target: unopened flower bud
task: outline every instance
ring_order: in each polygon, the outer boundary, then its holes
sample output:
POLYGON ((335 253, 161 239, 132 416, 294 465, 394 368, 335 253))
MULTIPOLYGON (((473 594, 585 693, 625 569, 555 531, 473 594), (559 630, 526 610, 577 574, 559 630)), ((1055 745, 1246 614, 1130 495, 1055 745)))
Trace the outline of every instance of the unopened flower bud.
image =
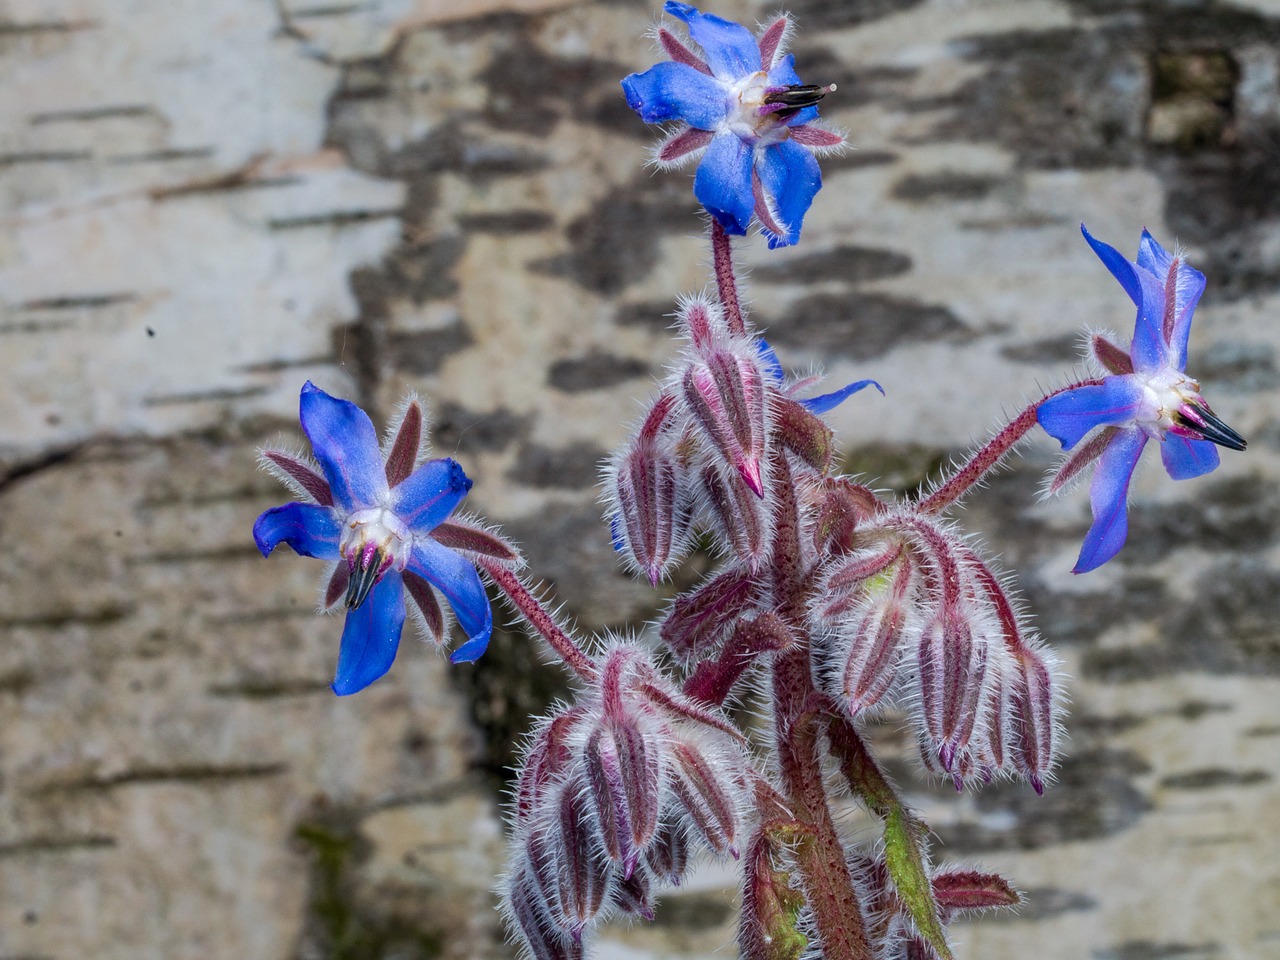
POLYGON ((615 532, 616 544, 654 586, 684 551, 692 515, 692 489, 674 443, 665 432, 674 415, 675 400, 668 394, 662 394, 629 446, 616 457, 610 472, 610 491, 607 497, 612 515, 616 517, 615 532))
POLYGON ((515 814, 517 821, 528 821, 548 788, 562 778, 573 757, 571 738, 587 714, 582 707, 573 707, 543 722, 535 732, 522 762, 515 790, 515 814))
POLYGON ((772 536, 771 520, 761 501, 753 493, 739 474, 730 470, 723 470, 717 464, 711 463, 702 468, 701 477, 710 511, 717 522, 717 528, 736 557, 751 570, 757 570, 766 557, 772 536))
POLYGON ((749 342, 741 354, 726 347, 712 348, 688 365, 681 384, 686 405, 694 421, 723 463, 734 470, 756 497, 763 497, 765 481, 762 472, 766 459, 766 388, 758 357, 749 342))
POLYGON ((522 938, 532 960, 584 960, 581 940, 565 934, 552 920, 544 897, 537 883, 526 870, 522 869, 507 879, 506 901, 512 925, 522 938))
POLYGON ((648 921, 653 921, 655 917, 651 892, 651 884, 648 872, 637 868, 629 877, 620 879, 615 885, 613 893, 613 904, 625 913, 639 916, 648 921))
POLYGON ((962 786, 961 772, 956 769, 956 758, 968 747, 978 716, 986 671, 987 649, 985 644, 974 642, 972 626, 967 617, 968 611, 957 605, 938 612, 924 627, 918 650, 921 702, 927 733, 943 769, 951 773, 958 789, 962 786))
POLYGON ((736 841, 739 812, 735 779, 737 767, 728 756, 706 751, 690 743, 677 741, 672 749, 676 763, 676 793, 692 825, 716 853, 737 856, 736 841))
POLYGON ((1017 746, 1014 759, 1019 769, 1038 793, 1043 793, 1045 779, 1052 768, 1055 756, 1055 744, 1057 729, 1052 678, 1046 662, 1033 650, 1027 649, 1019 658, 1020 674, 1013 687, 1011 698, 1017 722, 1017 746))
POLYGON ((646 864, 655 877, 665 883, 678 886, 687 871, 689 855, 689 843, 684 829, 674 821, 667 821, 660 825, 645 855, 646 864))
POLYGON ((740 617, 750 609, 757 597, 750 574, 739 567, 732 567, 678 598, 662 625, 660 635, 673 654, 682 659, 703 658, 719 646, 740 617))
POLYGON ((554 895, 551 899, 553 918, 574 936, 580 936, 585 927, 595 919, 603 904, 612 870, 577 784, 571 782, 562 788, 553 815, 544 826, 550 837, 548 845, 553 861, 554 895))

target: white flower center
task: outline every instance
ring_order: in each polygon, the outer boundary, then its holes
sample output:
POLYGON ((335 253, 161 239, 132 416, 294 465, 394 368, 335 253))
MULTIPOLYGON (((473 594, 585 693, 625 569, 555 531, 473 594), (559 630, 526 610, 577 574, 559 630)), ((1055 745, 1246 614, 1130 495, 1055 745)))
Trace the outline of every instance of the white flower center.
POLYGON ((730 103, 725 122, 728 129, 742 140, 754 145, 758 140, 768 144, 782 141, 790 137, 790 129, 780 121, 777 108, 767 109, 765 98, 770 88, 766 71, 746 75, 728 88, 728 95, 730 103))
POLYGON ((1174 415, 1186 405, 1202 405, 1199 382, 1184 373, 1170 369, 1161 369, 1142 381, 1143 395, 1136 418, 1137 426, 1154 439, 1161 439, 1163 434, 1175 425, 1174 415))
POLYGON ((384 561, 389 558, 394 569, 403 570, 407 562, 412 538, 409 530, 393 511, 385 507, 372 507, 351 514, 345 518, 339 549, 340 555, 358 567, 367 565, 375 554, 380 554, 384 561))

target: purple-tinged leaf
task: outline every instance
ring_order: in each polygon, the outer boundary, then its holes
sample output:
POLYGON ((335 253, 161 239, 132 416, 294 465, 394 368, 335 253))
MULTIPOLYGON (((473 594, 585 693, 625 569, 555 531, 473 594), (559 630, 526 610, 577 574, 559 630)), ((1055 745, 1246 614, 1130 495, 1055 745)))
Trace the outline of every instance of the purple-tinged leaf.
POLYGON ((710 76, 711 70, 704 60, 695 54, 673 34, 664 28, 659 28, 658 33, 659 42, 672 61, 684 64, 710 76))
POLYGON ((323 600, 323 608, 327 610, 346 594, 350 575, 350 568, 345 560, 339 560, 335 567, 327 584, 323 600))
POLYGON ((416 401, 412 401, 406 407, 399 427, 385 463, 385 473, 388 484, 393 487, 405 480, 413 472, 421 446, 423 419, 422 408, 416 401))
POLYGON ((790 18, 783 14, 773 21, 759 37, 759 47, 762 65, 768 68, 774 64, 778 51, 785 40, 791 28, 790 18))
POLYGON ((445 641, 445 627, 443 611, 428 581, 407 570, 403 573, 404 584, 407 592, 422 616, 431 640, 438 646, 445 641))
POLYGON ((1133 373, 1133 364, 1128 352, 1122 349, 1101 334, 1095 333, 1090 338, 1090 346, 1092 354, 1097 362, 1112 375, 1128 375, 1133 373))
POLYGON ((1119 431, 1118 427, 1105 427, 1077 449, 1065 460, 1051 479, 1046 489, 1048 496, 1057 495, 1085 470, 1099 458, 1119 431))
POLYGON ((657 153, 658 160, 664 163, 673 163, 708 146, 714 135, 712 131, 700 129, 695 127, 688 127, 682 131, 673 135, 659 146, 657 153))
POLYGON ((742 908, 738 939, 740 960, 799 960, 809 946, 808 938, 801 931, 801 913, 805 906, 805 896, 793 883, 781 863, 781 852, 764 832, 757 832, 749 844, 744 862, 742 908))
POLYGON ((320 506, 333 506, 333 498, 328 482, 318 473, 301 460, 283 451, 275 450, 262 450, 263 458, 280 470, 283 474, 294 481, 320 506))
POLYGON ((935 875, 932 879, 934 896, 939 905, 949 910, 975 910, 1016 906, 1023 902, 1021 895, 1003 878, 995 874, 980 873, 972 870, 953 870, 935 875))
POLYGON ((555 852, 556 899, 560 916, 555 918, 576 937, 580 937, 586 926, 594 921, 602 908, 612 872, 584 800, 572 783, 561 788, 555 821, 547 826, 553 834, 552 848, 555 852))
MULTIPOLYGON (((629 877, 619 878, 614 882, 612 902, 622 912, 640 917, 651 922, 655 919, 655 915, 651 891, 651 883, 648 871, 637 868, 629 877)), ((654 850, 651 846, 649 854, 654 850)))
POLYGON ((598 728, 589 735, 583 754, 587 773, 589 792, 598 817, 601 836, 605 850, 611 860, 624 865, 624 876, 629 875, 634 867, 638 854, 632 847, 632 831, 628 816, 627 791, 615 742, 606 730, 598 728))
POLYGON ((811 123, 791 127, 791 138, 796 142, 815 149, 832 148, 837 147, 845 142, 845 136, 811 123))
POLYGON ((726 766, 726 759, 722 756, 710 758, 700 749, 689 743, 677 740, 673 745, 673 753, 676 763, 675 791, 690 821, 712 850, 721 855, 728 853, 735 856, 738 821, 738 806, 734 797, 734 777, 738 770, 726 766))
POLYGON ((450 549, 481 555, 498 561, 512 569, 523 565, 523 557, 515 546, 497 534, 468 522, 455 519, 443 522, 434 528, 430 536, 442 545, 450 549))
POLYGON ((1014 712, 1018 722, 1017 741, 1018 751, 1016 758, 1023 773, 1038 793, 1042 793, 1045 780, 1052 767, 1055 754, 1056 726, 1054 722, 1054 699, 1051 675, 1046 664, 1034 651, 1027 651, 1019 660, 1021 675, 1011 690, 1014 712))

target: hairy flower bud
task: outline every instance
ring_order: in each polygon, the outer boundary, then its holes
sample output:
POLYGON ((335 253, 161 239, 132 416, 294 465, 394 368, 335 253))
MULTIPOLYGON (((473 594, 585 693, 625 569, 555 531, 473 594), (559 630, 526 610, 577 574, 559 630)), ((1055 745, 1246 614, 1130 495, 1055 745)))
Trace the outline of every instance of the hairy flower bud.
POLYGON ((562 787, 547 823, 542 826, 549 839, 545 845, 551 854, 554 895, 551 899, 553 918, 574 936, 580 936, 584 928, 594 920, 601 909, 609 884, 612 868, 604 852, 599 834, 587 810, 587 804, 575 782, 562 787))
POLYGON ((675 417, 675 399, 669 394, 663 394, 657 400, 631 443, 616 456, 610 470, 606 499, 614 525, 615 545, 655 586, 678 559, 686 547, 692 512, 692 488, 674 442, 667 432, 675 417))
POLYGON ((690 743, 678 741, 673 746, 676 773, 675 791, 691 825, 716 854, 739 855, 735 845, 739 818, 738 788, 735 777, 740 766, 725 754, 707 750, 690 743))
POLYGON ((660 630, 661 637, 673 654, 683 659, 700 658, 715 650, 729 633, 737 619, 751 608, 757 597, 750 574, 738 567, 732 567, 676 599, 660 630))
POLYGON ((1017 720, 1017 739, 1014 759, 1019 769, 1038 793, 1043 793, 1044 781, 1054 762, 1057 733, 1056 707, 1052 679, 1048 666, 1035 650, 1028 648, 1018 658, 1020 673, 1012 691, 1013 713, 1017 720))
POLYGON ((688 364, 680 382, 686 406, 693 420, 722 463, 733 469, 756 497, 763 497, 765 480, 762 471, 766 462, 766 385, 754 343, 748 340, 740 352, 725 346, 706 350, 688 364))
POLYGON ((729 550, 751 571, 758 569, 766 557, 772 537, 771 519, 762 502, 753 493, 738 473, 722 469, 717 464, 708 463, 700 473, 706 501, 719 532, 729 550))
POLYGON ((941 611, 924 626, 919 644, 919 683, 925 728, 942 768, 952 774, 958 790, 963 786, 961 774, 955 768, 956 757, 967 749, 978 718, 987 664, 987 646, 982 643, 975 643, 968 610, 958 605, 941 611))
POLYGON ((538 884, 526 869, 519 869, 507 878, 505 902, 511 925, 520 936, 532 960, 583 960, 582 941, 566 934, 553 922, 544 896, 538 884))
POLYGON ((520 768, 515 791, 515 816, 518 821, 527 821, 541 801, 545 791, 566 774, 573 759, 571 740, 586 716, 586 711, 581 707, 572 707, 545 721, 536 729, 520 768))
POLYGON ((645 855, 645 861, 648 868, 657 879, 673 885, 679 885, 687 870, 689 855, 689 846, 686 831, 672 819, 660 825, 645 855))

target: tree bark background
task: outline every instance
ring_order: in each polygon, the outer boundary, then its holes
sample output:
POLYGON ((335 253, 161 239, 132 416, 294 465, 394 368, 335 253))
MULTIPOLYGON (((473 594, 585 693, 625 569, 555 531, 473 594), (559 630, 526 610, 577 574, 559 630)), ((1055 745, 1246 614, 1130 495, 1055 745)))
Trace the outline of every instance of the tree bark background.
MULTIPOLYGON (((677 293, 700 290, 709 278, 688 175, 644 167, 654 134, 625 108, 617 80, 654 60, 642 36, 658 9, 632 1, 0 0, 0 958, 508 957, 489 892, 502 861, 499 778, 514 737, 558 688, 527 640, 504 632, 477 668, 451 668, 429 649, 406 642, 390 675, 354 699, 328 693, 340 624, 314 614, 320 570, 298 557, 258 557, 249 527, 284 491, 255 468, 255 446, 296 430, 297 391, 308 377, 386 417, 410 388, 429 401, 437 450, 459 457, 476 483, 470 503, 526 544, 532 566, 587 630, 621 629, 654 614, 664 598, 618 573, 595 499, 598 469, 673 350, 667 329, 677 293)), ((855 397, 838 414, 848 468, 907 491, 1071 366, 1085 326, 1130 331, 1125 299, 1079 237, 1078 224, 1130 252, 1142 226, 1182 244, 1210 281, 1192 337, 1190 372, 1251 448, 1207 479, 1177 485, 1152 468, 1135 482, 1130 545, 1104 572, 1073 579, 1068 572, 1089 518, 1085 494, 1039 505, 1037 486, 1055 453, 1046 439, 969 503, 962 519, 1004 557, 1071 677, 1071 739, 1059 781, 1043 799, 1008 785, 961 796, 925 783, 893 717, 874 733, 939 839, 938 855, 1001 869, 1030 894, 1018 917, 977 919, 958 930, 960 957, 1221 960, 1280 956, 1280 487, 1280 327, 1280 5, 1270 1, 800 0, 795 48, 806 80, 840 85, 823 115, 849 131, 852 150, 824 165, 825 186, 793 251, 741 243, 753 313, 789 366, 824 365, 836 381, 875 376, 890 397, 855 397)), ((661 903, 657 924, 605 930, 600 958, 732 956, 733 870, 712 865, 661 903)), ((751 22, 773 9, 727 0, 715 12, 751 22)), ((867 837, 872 827, 850 810, 842 825, 867 837)))

